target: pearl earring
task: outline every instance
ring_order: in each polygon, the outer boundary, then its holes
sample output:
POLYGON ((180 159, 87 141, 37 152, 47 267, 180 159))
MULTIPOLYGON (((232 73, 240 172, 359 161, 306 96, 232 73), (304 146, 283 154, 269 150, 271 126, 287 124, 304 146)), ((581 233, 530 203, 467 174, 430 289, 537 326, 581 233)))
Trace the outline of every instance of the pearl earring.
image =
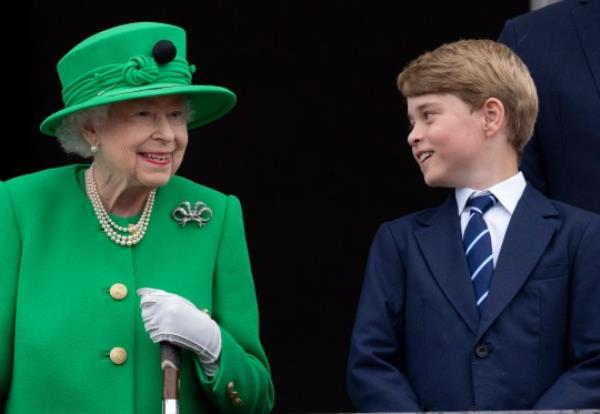
POLYGON ((90 146, 90 150, 92 154, 96 154, 98 151, 98 146, 93 144, 93 145, 90 146))

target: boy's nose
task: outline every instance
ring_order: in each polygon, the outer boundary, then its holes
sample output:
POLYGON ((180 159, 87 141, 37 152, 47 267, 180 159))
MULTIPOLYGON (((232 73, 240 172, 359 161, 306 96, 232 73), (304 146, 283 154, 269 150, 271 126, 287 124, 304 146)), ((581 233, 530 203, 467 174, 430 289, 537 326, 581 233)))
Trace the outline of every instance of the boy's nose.
POLYGON ((413 127, 411 131, 409 133, 407 139, 408 145, 412 147, 422 140, 422 135, 418 130, 416 127, 413 127))

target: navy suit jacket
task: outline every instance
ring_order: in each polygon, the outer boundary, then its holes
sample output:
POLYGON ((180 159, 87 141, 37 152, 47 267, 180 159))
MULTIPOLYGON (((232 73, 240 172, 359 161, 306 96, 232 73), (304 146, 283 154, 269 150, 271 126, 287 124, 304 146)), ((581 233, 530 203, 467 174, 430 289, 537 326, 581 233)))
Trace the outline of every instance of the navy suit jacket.
POLYGON ((600 408, 600 216, 547 198, 528 184, 511 218, 496 265, 489 296, 479 319, 467 263, 464 256, 456 199, 452 196, 440 207, 423 211, 383 224, 378 231, 371 249, 351 342, 348 370, 348 388, 350 396, 359 411, 482 410, 499 410, 600 408))
POLYGON ((596 212, 600 214, 600 0, 563 0, 557 3, 507 21, 499 40, 513 49, 527 65, 537 86, 540 100, 540 110, 532 140, 525 150, 521 167, 527 179, 549 197, 596 212))

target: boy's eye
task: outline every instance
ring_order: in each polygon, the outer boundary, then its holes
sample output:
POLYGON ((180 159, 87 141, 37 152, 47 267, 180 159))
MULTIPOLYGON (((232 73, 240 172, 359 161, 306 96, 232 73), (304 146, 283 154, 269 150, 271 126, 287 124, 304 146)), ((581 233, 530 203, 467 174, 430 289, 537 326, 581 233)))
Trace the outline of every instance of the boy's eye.
POLYGON ((431 111, 424 111, 423 113, 423 117, 427 120, 428 120, 435 114, 431 111))

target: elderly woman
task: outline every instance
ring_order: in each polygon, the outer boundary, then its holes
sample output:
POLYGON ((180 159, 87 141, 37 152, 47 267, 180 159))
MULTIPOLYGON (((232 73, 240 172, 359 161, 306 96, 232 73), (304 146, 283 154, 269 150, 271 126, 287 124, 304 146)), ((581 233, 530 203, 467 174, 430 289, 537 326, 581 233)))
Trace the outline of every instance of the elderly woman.
POLYGON ((221 117, 235 104, 235 96, 225 88, 191 84, 192 66, 186 60, 185 32, 177 26, 155 23, 132 23, 101 32, 76 45, 58 64, 65 108, 43 120, 41 131, 58 137, 65 150, 93 159, 92 165, 75 165, 43 171, 0 183, 0 339, 0 400, 6 413, 160 413, 162 378, 159 342, 167 341, 181 348, 180 403, 181 413, 268 413, 274 398, 268 363, 259 340, 257 308, 239 200, 174 175, 183 161, 188 141, 188 129, 198 127, 221 117))

